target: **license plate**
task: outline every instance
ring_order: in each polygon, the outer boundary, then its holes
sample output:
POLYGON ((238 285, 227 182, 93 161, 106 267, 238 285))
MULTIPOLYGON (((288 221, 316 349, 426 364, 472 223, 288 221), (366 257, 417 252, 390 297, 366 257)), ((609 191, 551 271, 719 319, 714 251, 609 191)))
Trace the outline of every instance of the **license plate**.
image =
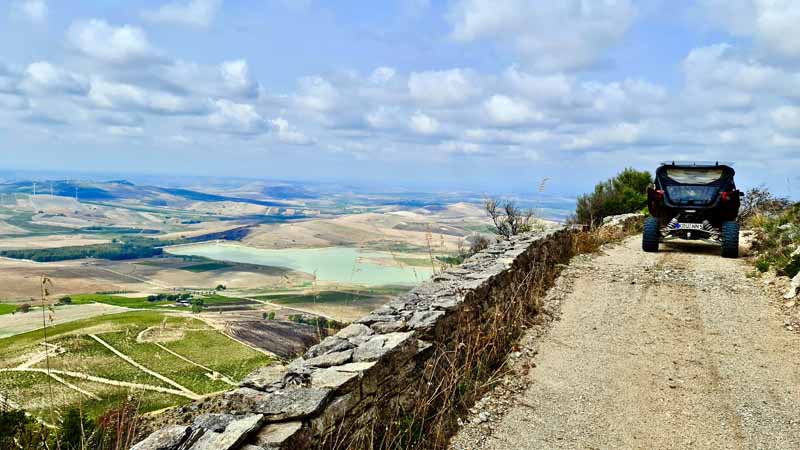
POLYGON ((678 229, 695 230, 703 230, 703 224, 697 223, 680 223, 678 227, 677 226, 678 229))

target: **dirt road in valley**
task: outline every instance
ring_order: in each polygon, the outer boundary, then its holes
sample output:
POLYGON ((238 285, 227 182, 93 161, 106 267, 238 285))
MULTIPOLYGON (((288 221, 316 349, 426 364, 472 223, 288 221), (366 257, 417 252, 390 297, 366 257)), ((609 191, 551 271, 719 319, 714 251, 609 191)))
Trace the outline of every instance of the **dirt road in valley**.
POLYGON ((783 318, 759 279, 745 277, 750 269, 745 261, 720 258, 717 248, 696 246, 666 247, 656 255, 640 251, 640 237, 633 237, 595 257, 580 257, 565 271, 551 295, 549 306, 560 316, 546 335, 528 343, 516 365, 531 364, 526 376, 527 387, 520 393, 502 401, 489 398, 477 405, 473 419, 452 441, 451 449, 800 449, 800 338, 784 329, 783 318), (501 406, 485 421, 475 420, 479 409, 488 411, 493 402, 501 406))

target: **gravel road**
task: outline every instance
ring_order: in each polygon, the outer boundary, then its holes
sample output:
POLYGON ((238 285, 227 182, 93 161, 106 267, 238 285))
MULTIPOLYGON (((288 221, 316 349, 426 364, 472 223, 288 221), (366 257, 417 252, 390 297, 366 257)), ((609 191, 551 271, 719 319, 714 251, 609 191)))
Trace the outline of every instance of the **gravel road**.
POLYGON ((800 346, 796 335, 784 329, 783 318, 759 280, 745 277, 750 269, 744 261, 720 258, 717 248, 696 246, 663 247, 659 254, 645 254, 640 249, 640 237, 633 237, 595 257, 580 257, 562 274, 559 318, 546 335, 536 340, 535 350, 523 350, 517 363, 530 365, 524 389, 516 395, 477 404, 484 417, 471 420, 452 441, 453 449, 800 449, 800 346), (489 411, 492 404, 501 406, 497 412, 489 411))

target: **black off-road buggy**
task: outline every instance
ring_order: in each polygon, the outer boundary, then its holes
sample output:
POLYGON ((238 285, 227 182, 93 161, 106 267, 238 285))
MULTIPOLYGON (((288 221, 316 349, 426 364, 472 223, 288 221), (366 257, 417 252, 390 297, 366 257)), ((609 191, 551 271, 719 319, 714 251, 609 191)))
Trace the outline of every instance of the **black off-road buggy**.
POLYGON ((738 257, 739 225, 736 220, 738 215, 742 193, 736 189, 734 182, 734 171, 732 167, 715 163, 672 163, 663 163, 656 171, 655 184, 648 189, 648 208, 652 217, 646 219, 643 235, 642 247, 645 252, 657 252, 660 243, 676 239, 700 240, 721 245, 723 257, 734 258, 738 257))

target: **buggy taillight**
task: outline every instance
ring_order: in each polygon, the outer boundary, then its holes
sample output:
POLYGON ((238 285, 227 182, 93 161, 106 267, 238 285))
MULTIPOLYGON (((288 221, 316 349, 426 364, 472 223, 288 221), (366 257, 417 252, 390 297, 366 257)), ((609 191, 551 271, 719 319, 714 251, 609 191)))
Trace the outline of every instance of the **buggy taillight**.
POLYGON ((723 202, 727 202, 730 198, 730 193, 728 192, 722 192, 721 194, 721 198, 723 202))
POLYGON ((660 190, 660 189, 655 191, 656 195, 656 197, 660 200, 664 198, 664 190, 660 190))

